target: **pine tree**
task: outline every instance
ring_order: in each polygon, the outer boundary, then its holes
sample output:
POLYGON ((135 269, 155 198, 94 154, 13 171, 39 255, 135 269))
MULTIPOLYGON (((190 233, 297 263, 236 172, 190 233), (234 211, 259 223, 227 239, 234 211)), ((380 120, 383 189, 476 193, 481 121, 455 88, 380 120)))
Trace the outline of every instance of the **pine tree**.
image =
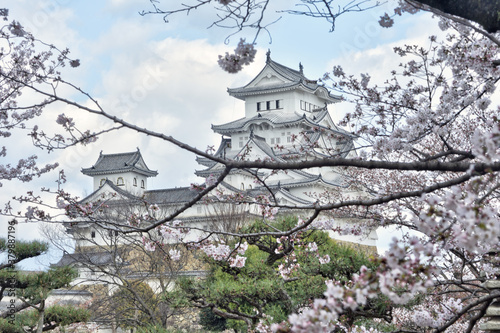
POLYGON ((78 322, 83 322, 88 320, 90 316, 88 310, 71 306, 46 306, 46 300, 52 290, 67 287, 71 281, 76 275, 75 271, 68 267, 62 267, 52 268, 45 272, 28 273, 16 270, 16 264, 26 259, 39 256, 48 251, 48 244, 40 241, 20 241, 15 238, 15 232, 16 221, 9 221, 9 231, 8 238, 0 238, 0 253, 6 255, 6 261, 0 265, 0 301, 6 296, 10 298, 6 309, 2 309, 0 313, 0 332, 24 333, 24 328, 28 327, 28 332, 39 332, 51 330, 59 326, 63 326, 78 322))

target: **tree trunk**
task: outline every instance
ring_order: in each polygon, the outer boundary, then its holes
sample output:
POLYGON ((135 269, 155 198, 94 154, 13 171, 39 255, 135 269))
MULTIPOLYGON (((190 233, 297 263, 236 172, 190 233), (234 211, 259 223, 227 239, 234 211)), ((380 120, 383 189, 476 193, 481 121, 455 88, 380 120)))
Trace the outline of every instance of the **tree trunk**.
POLYGON ((461 1, 453 0, 416 0, 416 1, 430 6, 449 14, 461 17, 478 23, 482 25, 484 29, 491 33, 500 30, 500 21, 499 17, 500 9, 500 0, 459 0, 461 1))
POLYGON ((41 333, 43 332, 44 320, 44 312, 45 300, 42 299, 42 300, 40 303, 38 310, 39 316, 37 329, 37 333, 41 333))

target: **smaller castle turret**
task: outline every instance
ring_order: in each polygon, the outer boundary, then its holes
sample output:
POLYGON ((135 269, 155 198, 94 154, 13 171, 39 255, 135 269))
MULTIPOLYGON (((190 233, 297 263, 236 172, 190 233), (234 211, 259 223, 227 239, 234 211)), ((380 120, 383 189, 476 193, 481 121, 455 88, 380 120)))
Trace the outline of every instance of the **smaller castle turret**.
POLYGON ((91 168, 82 168, 82 173, 89 176, 93 177, 93 189, 95 191, 105 184, 107 180, 118 186, 127 192, 136 195, 142 195, 147 189, 147 178, 156 176, 158 173, 148 168, 143 159, 139 149, 134 152, 112 154, 104 154, 101 152, 97 161, 91 168))

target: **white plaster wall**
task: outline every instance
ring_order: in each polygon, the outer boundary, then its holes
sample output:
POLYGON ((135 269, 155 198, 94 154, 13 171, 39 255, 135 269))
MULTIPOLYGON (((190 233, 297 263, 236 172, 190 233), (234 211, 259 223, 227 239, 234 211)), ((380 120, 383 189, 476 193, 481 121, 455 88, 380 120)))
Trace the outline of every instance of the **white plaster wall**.
MULTIPOLYGON (((257 102, 262 102, 271 101, 273 104, 275 100, 280 100, 282 104, 279 110, 288 113, 292 113, 297 110, 296 105, 297 105, 295 100, 296 96, 293 91, 288 91, 286 92, 272 93, 256 96, 250 96, 246 97, 245 102, 245 117, 250 118, 255 116, 258 114, 257 107, 257 102)), ((274 104, 272 105, 271 110, 275 110, 274 104)), ((266 112, 264 109, 260 112, 266 112)))
POLYGON ((117 185, 118 178, 122 177, 124 181, 124 185, 118 186, 121 188, 131 193, 136 194, 142 194, 147 188, 147 177, 143 175, 137 173, 131 172, 126 172, 124 173, 112 174, 93 176, 93 183, 94 191, 98 189, 101 185, 101 180, 106 179, 110 180, 113 184, 117 185), (137 180, 137 186, 133 186, 133 180, 135 177, 137 180), (144 188, 141 188, 141 181, 144 181, 144 188))

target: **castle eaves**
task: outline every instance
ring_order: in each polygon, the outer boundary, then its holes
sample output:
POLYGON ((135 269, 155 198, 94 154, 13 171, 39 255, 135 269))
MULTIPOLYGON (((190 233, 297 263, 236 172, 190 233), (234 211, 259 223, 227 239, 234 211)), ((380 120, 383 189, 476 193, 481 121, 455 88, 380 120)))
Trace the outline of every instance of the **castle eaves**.
POLYGON ((143 160, 139 150, 138 150, 134 152, 111 154, 101 154, 95 164, 89 168, 82 168, 81 172, 86 175, 93 176, 117 173, 134 172, 150 177, 155 176, 159 173, 148 168, 143 160))

